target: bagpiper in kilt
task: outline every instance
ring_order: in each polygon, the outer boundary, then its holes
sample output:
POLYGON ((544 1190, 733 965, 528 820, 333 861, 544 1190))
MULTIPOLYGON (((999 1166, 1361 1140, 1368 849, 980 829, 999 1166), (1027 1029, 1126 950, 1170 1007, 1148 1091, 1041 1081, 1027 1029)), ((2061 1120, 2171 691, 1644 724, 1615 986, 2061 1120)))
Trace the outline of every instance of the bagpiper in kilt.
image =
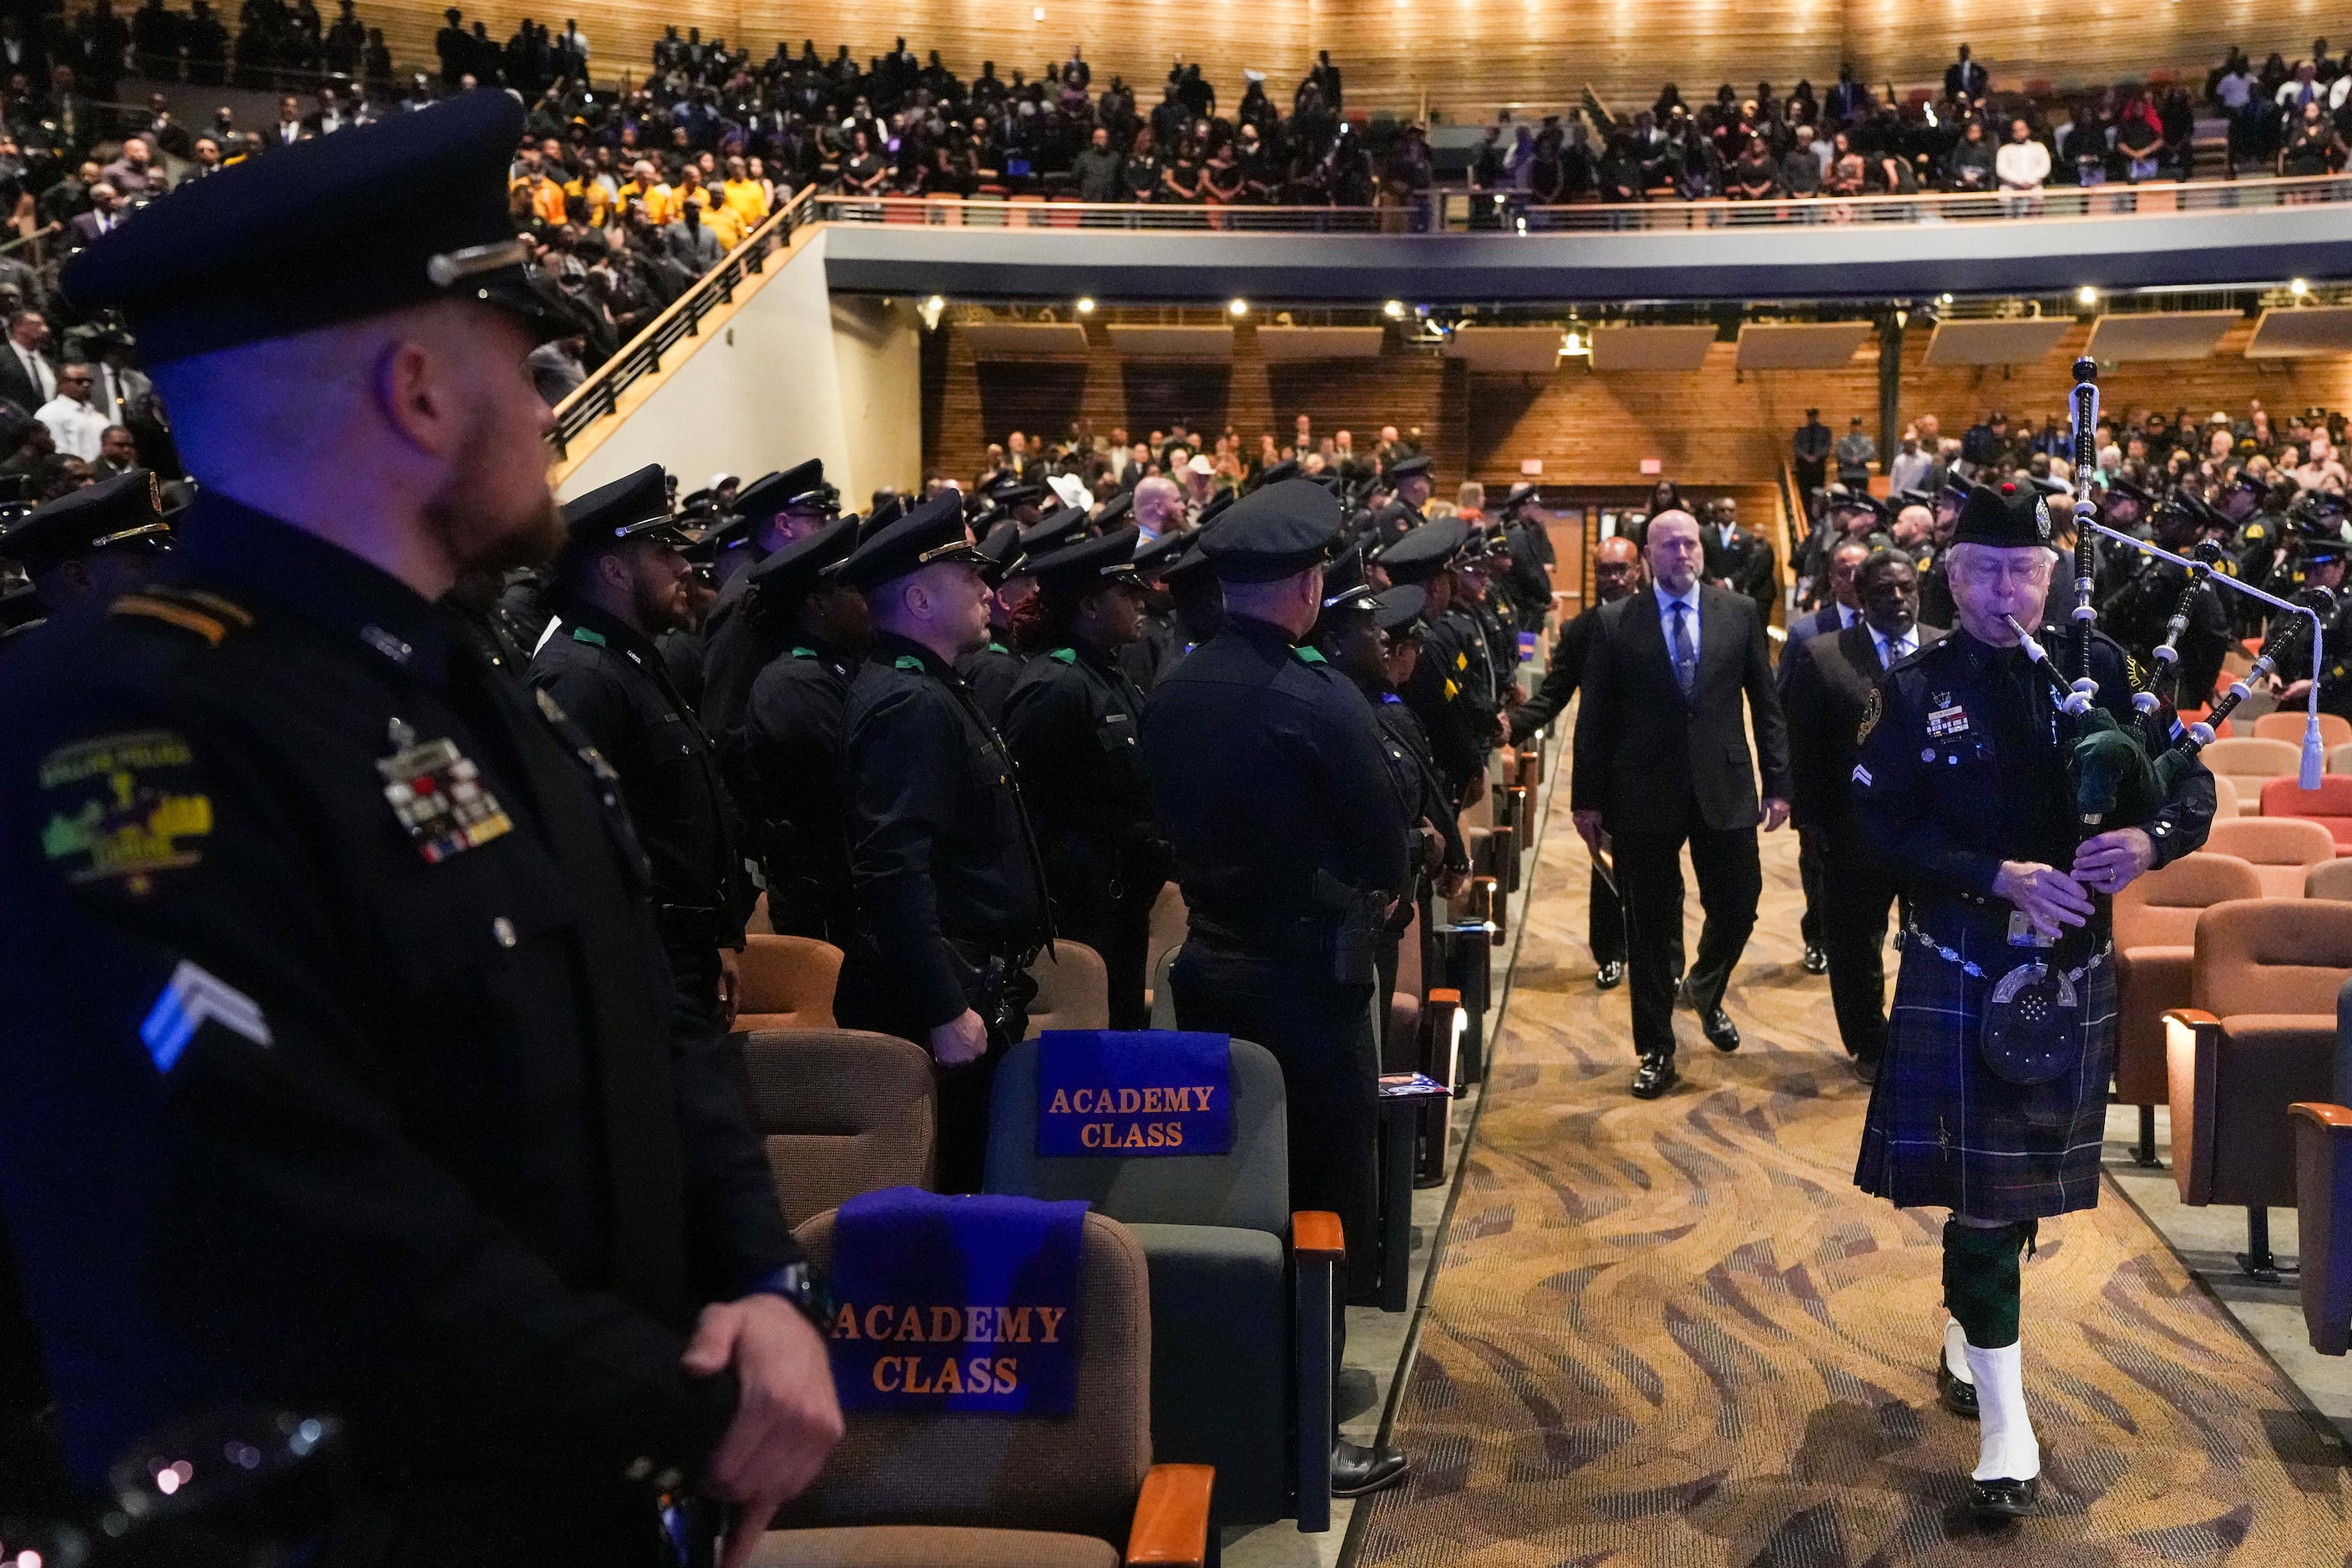
MULTIPOLYGON (((2191 761, 2144 822, 2104 829, 2079 817, 2068 763, 2075 721, 2061 718, 2049 672, 2030 663, 2021 627, 2040 625, 2055 561, 2047 505, 2007 488, 1971 495, 1948 556, 1958 626, 1885 673, 1864 709, 1850 788, 1863 830, 1908 890, 1909 918, 1885 1055, 1866 1117, 1854 1181, 1901 1206, 1948 1206, 1943 1275, 1948 1319, 1936 1380, 1945 1406, 1983 1422, 1970 1503, 1980 1516, 2011 1519, 2032 1510, 2041 1456, 2024 1409, 2019 1344, 2021 1253, 2032 1247, 2038 1219, 2096 1205, 2116 1007, 2108 897, 2138 876, 2202 845, 2215 807, 2211 774, 2191 761)), ((2090 665, 2099 707, 2130 730, 2137 668, 2117 644, 2094 635, 2090 665)))

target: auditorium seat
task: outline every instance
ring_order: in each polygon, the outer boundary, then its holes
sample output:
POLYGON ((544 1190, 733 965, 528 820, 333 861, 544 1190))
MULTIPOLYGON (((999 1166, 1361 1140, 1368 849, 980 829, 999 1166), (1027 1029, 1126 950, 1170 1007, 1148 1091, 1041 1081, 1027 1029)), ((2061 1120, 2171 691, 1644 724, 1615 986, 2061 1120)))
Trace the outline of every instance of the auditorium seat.
POLYGON ((1174 995, 1168 978, 1181 950, 1181 945, 1161 952, 1154 965, 1150 978, 1150 1027, 1157 1030, 1173 1030, 1178 1028, 1174 995))
POLYGON ((1179 885, 1172 878, 1163 885, 1150 910, 1146 947, 1150 994, 1156 1000, 1159 989, 1162 957, 1182 944, 1188 931, 1188 910, 1179 885))
POLYGON ((1152 1451, 1162 1459, 1213 1465, 1219 1477, 1215 1513, 1220 1524, 1264 1522, 1295 1514, 1303 1531, 1328 1529, 1329 1342, 1301 1343, 1300 1328, 1328 1323, 1339 1258, 1320 1244, 1337 1241, 1337 1216, 1291 1213, 1283 1069, 1269 1050, 1235 1038, 1228 1048, 1232 1144, 1223 1156, 1040 1157, 1039 1045, 1025 1041, 1004 1055, 992 1089, 984 1191, 1055 1200, 1080 1198, 1129 1228, 1150 1264, 1152 1451), (1293 1440, 1303 1431, 1323 1440, 1293 1440))
MULTIPOLYGON (((2308 715, 2305 709, 2279 709, 2254 719, 2251 733, 2257 738, 2282 740, 2300 747, 2305 730, 2308 715)), ((2328 747, 2352 746, 2352 721, 2333 713, 2323 712, 2318 715, 2322 742, 2328 747)))
POLYGON ((2204 847, 2207 851, 2236 857, 2253 865, 2266 898, 2301 898, 2306 868, 2336 857, 2336 840, 2322 824, 2294 818, 2243 817, 2226 819, 2216 817, 2204 847))
POLYGON ((2197 851, 2137 879, 2114 898, 2112 910, 2118 989, 2116 1075, 2117 1100, 2139 1108, 2139 1161, 2154 1165, 2154 1107, 2167 1103, 2166 1013, 2192 1005, 2191 974, 2196 921, 2203 909, 2218 903, 2263 897, 2262 883, 2252 864, 2230 855, 2197 851))
MULTIPOLYGON (((1151 1437, 1150 1288, 1143 1253, 1133 1234, 1104 1214, 1085 1217, 1078 1290, 1079 1331, 1076 1406, 1066 1416, 845 1410, 846 1434, 808 1490, 786 1506, 751 1559, 757 1568, 1115 1568, 1122 1563, 1203 1566, 1209 1557, 1209 1511, 1215 1476, 1206 1466, 1154 1465, 1151 1437)), ((829 1211, 804 1223, 796 1232, 821 1277, 832 1265, 835 1217, 829 1211)))
POLYGON ((786 1221, 793 1226, 859 1194, 895 1186, 929 1186, 936 1128, 934 1079, 929 1052, 896 1036, 829 1028, 761 1030, 740 1037, 754 1129, 761 1136, 786 1221))
POLYGON ((2326 1101, 2333 1090, 2337 993, 2352 972, 2352 905, 2276 897, 2215 904, 2200 914, 2195 930, 2190 1006, 2166 1015, 2168 1090, 2174 1173, 2183 1204, 2244 1205, 2249 1213, 2249 1249, 2241 1265, 2256 1277, 2272 1276, 2266 1210, 2295 1204, 2294 1145, 2287 1120, 2287 1105, 2299 1100, 2326 1101))
POLYGON ((2342 774, 2352 773, 2352 744, 2332 746, 2326 754, 2326 772, 2331 774, 2342 774))
POLYGON ((2227 775, 2212 774, 2216 795, 2215 821, 2220 821, 2236 817, 2241 815, 2240 796, 2234 781, 2227 775))
POLYGON ((2307 868, 2303 895, 2308 899, 2333 900, 2352 901, 2352 858, 2340 856, 2336 859, 2316 864, 2307 868))
POLYGON ((815 939, 753 931, 747 935, 747 946, 739 958, 738 1013, 733 1027, 736 1033, 782 1029, 829 1029, 835 1026, 834 997, 845 954, 839 949, 815 939))
POLYGON ((2237 786, 2242 814, 2252 815, 2257 807, 2262 785, 2272 779, 2296 773, 2300 760, 2299 747, 2290 742, 2248 736, 2216 740, 2202 749, 2201 759, 2214 774, 2230 776, 2237 786))
POLYGON ((1027 1037, 1033 1038, 1045 1029, 1101 1029, 1108 1027, 1108 973, 1102 958, 1090 947, 1073 941, 1056 938, 1050 954, 1041 953, 1027 971, 1040 987, 1030 1005, 1027 1037))
POLYGON ((2318 789, 2305 791, 2294 777, 2273 780, 2263 786, 2260 815, 2264 818, 2292 818, 2316 822, 2329 830, 2339 857, 2352 847, 2352 775, 2322 775, 2318 789))

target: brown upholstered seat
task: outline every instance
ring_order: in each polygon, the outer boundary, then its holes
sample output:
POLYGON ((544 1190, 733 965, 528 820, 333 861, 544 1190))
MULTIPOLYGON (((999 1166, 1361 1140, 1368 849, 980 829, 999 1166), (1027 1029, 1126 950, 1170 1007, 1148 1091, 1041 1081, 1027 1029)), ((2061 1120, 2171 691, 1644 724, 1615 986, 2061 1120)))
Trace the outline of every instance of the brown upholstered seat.
POLYGON ((2306 869, 2303 894, 2306 899, 2352 900, 2352 858, 2339 856, 2336 860, 2315 864, 2306 869))
POLYGON ((1155 985, 1161 956, 1180 946, 1187 937, 1189 919, 1188 910, 1178 884, 1172 878, 1162 886, 1150 914, 1146 951, 1148 980, 1155 985))
POLYGON ((2264 817, 2292 818, 2315 821, 2328 828, 2341 856, 2352 846, 2352 776, 2323 775, 2315 790, 2303 790, 2294 777, 2273 780, 2263 787, 2260 814, 2264 817))
POLYGON ((786 1221, 795 1225, 861 1194, 898 1185, 927 1186, 930 1183, 936 1127, 933 1077, 929 1055, 917 1045, 887 1035, 829 1029, 757 1031, 741 1038, 755 1129, 761 1134, 786 1221))
POLYGON ((2190 1006, 2167 1014, 2168 1063, 2174 1173, 2184 1204, 2243 1205, 2250 1210, 2251 1254, 2267 1267, 2267 1208, 2295 1204, 2295 1168, 2286 1107, 2298 1100, 2325 1101, 2333 1094, 2337 992, 2352 973, 2352 904, 2296 899, 2236 900, 2209 907, 2197 920, 2190 1006))
POLYGON ((2116 1072, 2118 1100, 2145 1109, 2167 1103, 2165 1012, 2192 1005, 2191 971, 2196 922, 2203 909, 2221 902, 2263 897, 2262 884, 2253 866, 2233 856, 2199 851, 2137 879, 2114 899, 2113 912, 2118 984, 2118 1025, 2116 1072))
POLYGON ((835 1023, 833 1002, 844 955, 840 949, 813 938, 753 931, 747 936, 747 949, 739 956, 740 985, 736 1032, 783 1029, 831 1029, 835 1023))
POLYGON ((2216 791, 2216 805, 2215 817, 2216 821, 2232 818, 2242 815, 2241 801, 2235 782, 2228 775, 2213 774, 2213 781, 2216 791))
POLYGON ((2243 817, 2229 819, 2216 817, 2204 847, 2209 852, 2233 856, 2252 864, 2267 898, 2301 898, 2305 872, 2309 867, 2336 858, 2335 837, 2321 824, 2294 818, 2243 817))
MULTIPOLYGON (((2251 733, 2257 738, 2281 740, 2300 746, 2307 722, 2307 711, 2301 708, 2279 710, 2263 714, 2253 721, 2251 733)), ((2352 744, 2352 721, 2333 713, 2323 712, 2317 716, 2323 746, 2332 747, 2352 744)))
POLYGON ((1038 984, 1038 993, 1029 1006, 1027 1037, 1034 1037, 1045 1029, 1106 1029, 1109 1026, 1108 973, 1102 958, 1090 946, 1066 939, 1055 939, 1051 955, 1041 952, 1027 972, 1038 984))
MULTIPOLYGON (((824 1563, 890 1568, 1030 1563, 1091 1568, 1125 1560, 1199 1564, 1205 1556, 1211 1475, 1206 1467, 1152 1467, 1150 1445, 1150 1306, 1144 1253, 1126 1227, 1098 1213, 1086 1215, 1079 1277, 1079 1353, 1075 1409, 1062 1417, 846 1411, 846 1435, 808 1491, 787 1506, 753 1561, 768 1568, 824 1563), (1004 1531, 1033 1531, 1052 1542, 991 1540, 1004 1531)), ((795 1230, 820 1274, 830 1268, 835 1217, 828 1212, 795 1230)))
POLYGON ((2273 778, 2295 774, 2300 763, 2299 747, 2288 742, 2237 735, 2216 740, 2204 748, 2200 757, 2215 774, 2229 776, 2235 784, 2242 814, 2255 811, 2262 785, 2273 778))

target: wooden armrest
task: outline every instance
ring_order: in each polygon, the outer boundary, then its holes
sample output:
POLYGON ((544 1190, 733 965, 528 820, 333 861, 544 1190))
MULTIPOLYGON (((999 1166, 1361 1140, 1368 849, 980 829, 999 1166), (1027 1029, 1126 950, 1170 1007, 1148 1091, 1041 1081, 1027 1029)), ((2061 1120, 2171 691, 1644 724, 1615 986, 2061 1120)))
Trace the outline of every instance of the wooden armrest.
POLYGON ((2175 1007, 2163 1013, 2168 1101, 2170 1105, 2174 1172, 2181 1203, 2194 1207, 2209 1205, 2216 1189, 2216 1150, 2212 1123, 2222 1028, 2221 1020, 2208 1010, 2175 1007))
POLYGON ((2206 1010, 2192 1008, 2168 1009, 2163 1017, 2167 1023, 2178 1023, 2192 1028, 2220 1028, 2221 1020, 2206 1010))
POLYGON ((2289 1114, 2293 1117, 2299 1117, 2324 1130, 2334 1138, 2352 1138, 2352 1108, 2337 1105, 2310 1102, 2298 1102, 2289 1105, 2289 1114))
POLYGON ((1341 1259, 1345 1255, 1344 1232, 1339 1216, 1330 1211, 1296 1211, 1292 1222, 1292 1249, 1295 1257, 1301 1259, 1341 1259))
POLYGON ((1192 1464, 1156 1464, 1148 1471, 1137 1501, 1125 1561, 1129 1565, 1151 1565, 1155 1568, 1203 1568, 1207 1562, 1211 1503, 1215 1472, 1213 1466, 1192 1464))

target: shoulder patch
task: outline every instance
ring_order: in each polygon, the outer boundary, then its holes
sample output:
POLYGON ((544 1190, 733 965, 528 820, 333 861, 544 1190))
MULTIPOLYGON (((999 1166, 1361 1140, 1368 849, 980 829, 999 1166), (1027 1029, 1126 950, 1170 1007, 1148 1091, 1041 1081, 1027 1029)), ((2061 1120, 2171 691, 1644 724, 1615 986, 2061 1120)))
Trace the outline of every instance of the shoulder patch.
POLYGON ((1073 647, 1065 647, 1052 651, 1048 656, 1053 660, 1066 666, 1075 665, 1076 656, 1073 647))
POLYGON ((135 898, 149 893, 157 873, 191 868, 202 862, 202 844, 213 830, 213 805, 201 788, 194 753, 184 736, 173 731, 150 730, 94 736, 51 750, 38 763, 37 784, 49 811, 41 836, 43 856, 73 886, 118 881, 135 898))
POLYGON ((1884 700, 1882 689, 1874 684, 1867 697, 1856 735, 1857 742, 1866 740, 1883 715, 1884 700))
POLYGON ((603 635, 584 626, 575 626, 571 628, 571 636, 574 640, 583 644, 599 647, 608 647, 608 639, 603 635))
POLYGON ((924 668, 922 660, 918 657, 910 655, 902 655, 898 657, 894 662, 894 668, 904 670, 910 670, 919 673, 924 668))
POLYGON ((1326 658, 1317 649, 1311 647, 1299 647, 1295 651, 1300 662, 1311 665, 1323 665, 1328 663, 1326 658))

